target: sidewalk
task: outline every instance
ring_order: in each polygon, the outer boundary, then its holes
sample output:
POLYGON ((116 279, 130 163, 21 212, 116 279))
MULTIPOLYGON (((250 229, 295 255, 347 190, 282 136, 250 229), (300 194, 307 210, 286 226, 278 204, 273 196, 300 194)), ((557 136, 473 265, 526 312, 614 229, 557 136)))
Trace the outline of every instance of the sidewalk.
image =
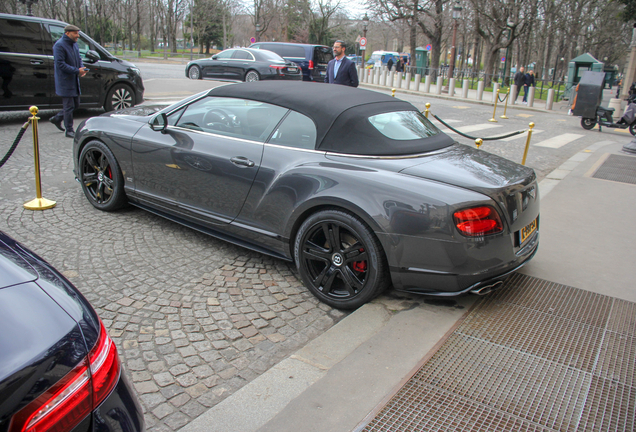
MULTIPOLYGON (((347 432, 361 427, 362 420, 404 384, 415 369, 431 356, 474 304, 482 301, 474 296, 441 302, 420 297, 401 296, 393 292, 357 310, 326 333, 181 429, 185 432, 317 431, 347 432)), ((600 294, 636 303, 636 289, 632 264, 636 257, 633 246, 636 236, 631 228, 632 215, 636 213, 636 184, 636 157, 620 151, 628 139, 602 141, 576 154, 541 182, 541 244, 535 258, 521 270, 522 274, 600 294), (632 183, 592 178, 599 168, 616 158, 623 166, 623 178, 632 183)), ((616 375, 633 379, 635 351, 632 338, 628 338, 627 344, 613 365, 616 375)), ((621 415, 633 416, 635 411, 633 392, 626 405, 620 408, 621 415)), ((555 399, 553 412, 566 408, 555 404, 568 402, 555 399)), ((549 425, 535 423, 537 430, 552 430, 549 425)), ((552 334, 545 334, 545 343, 552 344, 552 334)), ((629 329, 636 328, 632 314, 629 329)), ((607 416, 600 408, 597 416, 607 416)))

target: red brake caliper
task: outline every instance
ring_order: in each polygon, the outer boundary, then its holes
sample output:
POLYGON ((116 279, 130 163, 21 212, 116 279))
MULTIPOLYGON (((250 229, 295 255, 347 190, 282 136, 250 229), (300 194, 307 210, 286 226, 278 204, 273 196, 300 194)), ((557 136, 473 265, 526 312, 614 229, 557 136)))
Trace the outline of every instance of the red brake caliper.
MULTIPOLYGON (((367 264, 366 260, 362 261, 359 261, 353 262, 352 266, 354 270, 361 273, 366 271, 367 269, 367 264)), ((358 252, 363 253, 364 252, 364 248, 360 248, 358 252)))

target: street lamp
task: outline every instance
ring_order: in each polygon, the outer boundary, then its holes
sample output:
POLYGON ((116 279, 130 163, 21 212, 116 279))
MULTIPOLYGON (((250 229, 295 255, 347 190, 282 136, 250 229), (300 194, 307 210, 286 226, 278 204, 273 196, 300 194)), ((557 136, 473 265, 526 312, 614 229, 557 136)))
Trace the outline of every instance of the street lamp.
POLYGON ((452 16, 454 23, 452 42, 451 55, 451 60, 449 68, 448 75, 449 80, 453 78, 454 72, 456 52, 456 37, 457 31, 458 21, 462 16, 462 8, 460 4, 459 0, 456 0, 452 12, 452 16))
MULTIPOLYGON (((366 12, 362 19, 363 25, 363 36, 366 40, 367 33, 367 30, 369 22, 369 18, 366 12)), ((361 47, 361 66, 364 68, 365 61, 366 45, 363 47, 361 47)))
POLYGON ((26 16, 33 16, 32 9, 32 5, 37 3, 39 1, 37 0, 21 0, 19 1, 23 4, 26 4, 27 11, 26 16))
POLYGON ((256 42, 260 42, 260 33, 262 28, 260 23, 258 21, 255 26, 256 34, 256 42))
POLYGON ((504 68, 502 81, 502 85, 505 86, 506 84, 506 74, 508 70, 509 51, 512 28, 514 24, 512 21, 508 20, 506 25, 508 29, 508 46, 506 47, 506 51, 504 63, 504 68))

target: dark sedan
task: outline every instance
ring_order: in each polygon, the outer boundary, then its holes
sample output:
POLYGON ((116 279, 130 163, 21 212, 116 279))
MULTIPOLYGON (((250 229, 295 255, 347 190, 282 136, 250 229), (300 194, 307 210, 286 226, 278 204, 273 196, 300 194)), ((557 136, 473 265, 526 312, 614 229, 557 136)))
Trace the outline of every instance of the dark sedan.
POLYGON ((196 60, 188 63, 185 70, 186 76, 192 79, 212 78, 250 82, 262 80, 302 80, 302 72, 298 65, 290 61, 284 59, 274 52, 256 49, 241 48, 239 49, 228 49, 214 55, 208 59, 196 60))
POLYGON ((157 112, 139 109, 90 118, 78 128, 74 144, 75 173, 90 203, 100 210, 113 211, 127 202, 200 231, 261 252, 294 262, 307 288, 321 300, 338 308, 356 308, 391 285, 398 290, 444 296, 469 292, 486 293, 533 256, 538 247, 539 199, 535 171, 497 156, 459 144, 436 128, 411 104, 380 93, 335 85, 270 82, 226 85, 198 94, 157 112))
POLYGON ((116 347, 98 316, 88 302, 68 280, 35 254, 0 232, 0 430, 11 432, 62 431, 84 432, 89 431, 119 431, 136 432, 145 430, 143 413, 130 384, 123 373, 116 347))

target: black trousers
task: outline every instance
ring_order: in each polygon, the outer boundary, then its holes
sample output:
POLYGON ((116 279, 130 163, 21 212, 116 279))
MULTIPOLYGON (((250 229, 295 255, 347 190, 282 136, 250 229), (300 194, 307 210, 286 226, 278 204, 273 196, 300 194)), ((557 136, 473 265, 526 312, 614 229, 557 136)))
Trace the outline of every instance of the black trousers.
POLYGON ((54 117, 57 121, 64 120, 64 126, 66 131, 70 132, 74 131, 73 124, 73 113, 75 109, 79 108, 80 104, 80 100, 79 95, 75 97, 62 97, 63 103, 63 107, 62 111, 58 112, 54 117))

